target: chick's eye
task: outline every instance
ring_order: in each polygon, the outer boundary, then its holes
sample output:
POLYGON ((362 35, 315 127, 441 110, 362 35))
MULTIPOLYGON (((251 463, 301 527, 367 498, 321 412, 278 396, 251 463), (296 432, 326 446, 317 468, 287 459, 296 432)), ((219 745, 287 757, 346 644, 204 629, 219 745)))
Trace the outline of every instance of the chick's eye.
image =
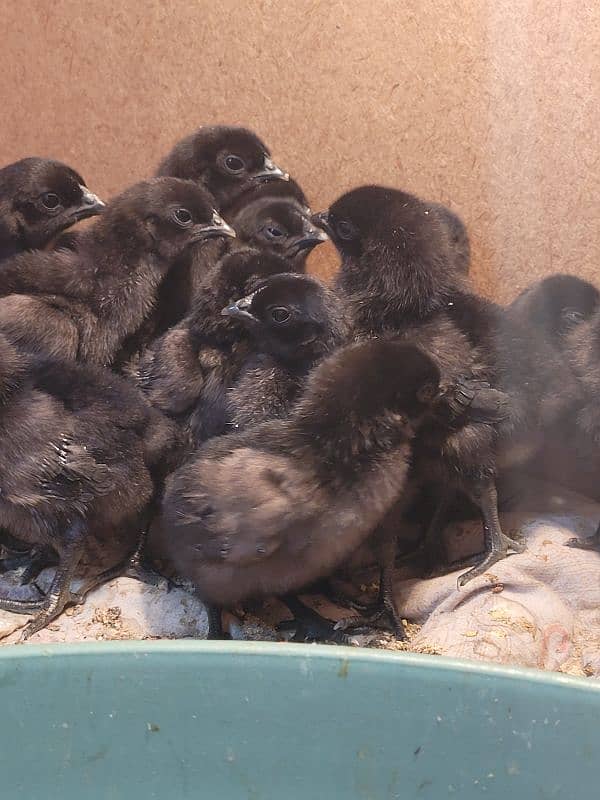
POLYGON ((346 220, 339 220, 335 225, 336 232, 341 239, 346 240, 350 240, 356 238, 357 234, 357 230, 352 223, 346 220))
POLYGON ((227 155, 224 161, 225 166, 228 171, 234 174, 242 172, 245 168, 245 164, 244 160, 240 157, 236 155, 227 155))
POLYGON ((191 225, 192 221, 192 215, 187 209, 183 208, 179 208, 174 211, 173 216, 175 220, 180 226, 185 227, 191 225))
POLYGON ((270 310, 270 314, 272 319, 277 323, 281 324, 287 322, 290 317, 290 313, 288 309, 284 307, 275 307, 270 310))
POLYGON ((272 226, 266 226, 263 230, 266 237, 270 239, 276 239, 284 236, 284 232, 280 227, 272 226))
POLYGON ((41 200, 43 205, 48 209, 56 209, 60 204, 60 200, 59 196, 55 193, 51 192, 47 192, 41 196, 41 200))

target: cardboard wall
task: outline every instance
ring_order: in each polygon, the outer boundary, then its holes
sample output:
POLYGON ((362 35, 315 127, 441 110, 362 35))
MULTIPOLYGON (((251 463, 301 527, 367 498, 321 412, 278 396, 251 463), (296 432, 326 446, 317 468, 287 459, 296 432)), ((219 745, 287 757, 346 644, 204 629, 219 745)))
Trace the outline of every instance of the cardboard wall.
MULTIPOLYGON (((131 182, 151 174, 160 158, 177 139, 199 125, 218 121, 252 126, 270 145, 277 160, 298 178, 317 210, 344 190, 367 181, 395 185, 448 204, 463 216, 472 235, 475 283, 480 290, 505 301, 538 276, 561 270, 595 279, 600 261, 600 3, 592 2, 533 0, 234 0, 148 0, 129 4, 116 0, 25 0, 2 5, 3 45, 0 55, 1 94, 3 114, 0 161, 6 163, 29 154, 49 155, 68 162, 81 171, 92 188, 107 197, 131 182)), ((312 267, 323 275, 335 268, 335 257, 329 245, 316 252, 312 267)))

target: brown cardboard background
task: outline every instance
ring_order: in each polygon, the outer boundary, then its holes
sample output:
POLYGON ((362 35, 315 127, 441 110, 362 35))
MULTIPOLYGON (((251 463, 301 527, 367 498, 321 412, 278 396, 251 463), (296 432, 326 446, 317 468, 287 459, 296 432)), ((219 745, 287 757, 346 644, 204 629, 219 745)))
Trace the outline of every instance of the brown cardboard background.
MULTIPOLYGON (((30 154, 51 155, 78 167, 94 190, 106 196, 149 174, 174 141, 202 123, 225 122, 251 125, 269 143, 277 160, 300 180, 316 210, 353 185, 371 181, 396 185, 450 205, 462 214, 472 234, 475 284, 487 293, 506 300, 538 276, 560 270, 595 279, 600 261, 600 4, 593 0, 305 0, 145 1, 125 4, 117 0, 28 0, 3 4, 0 67, 3 118, 0 157, 3 164, 30 154)), ((329 246, 314 256, 313 267, 325 275, 336 262, 329 246)))

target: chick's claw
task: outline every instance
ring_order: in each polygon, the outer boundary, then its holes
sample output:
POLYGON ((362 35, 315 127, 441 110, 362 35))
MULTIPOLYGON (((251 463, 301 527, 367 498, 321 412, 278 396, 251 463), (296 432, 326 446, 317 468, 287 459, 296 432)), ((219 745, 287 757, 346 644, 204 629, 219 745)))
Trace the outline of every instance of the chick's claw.
POLYGON ((577 549, 588 550, 600 550, 600 525, 595 534, 590 537, 582 539, 575 537, 571 538, 566 542, 566 546, 577 549))
POLYGON ((375 628, 383 630, 391 630, 394 634, 395 638, 400 641, 405 641, 407 638, 405 629, 401 619, 396 619, 394 614, 387 608, 379 606, 375 612, 369 615, 348 617, 337 622, 335 626, 335 630, 350 630, 356 633, 364 633, 371 629, 375 628))
POLYGON ((352 644, 350 637, 336 629, 335 623, 326 619, 311 608, 295 597, 288 596, 282 599, 294 615, 294 619, 282 622, 278 627, 277 631, 292 630, 296 631, 290 641, 297 642, 324 642, 345 645, 352 644))
POLYGON ((525 544, 512 539, 504 534, 501 534, 501 545, 492 547, 485 557, 467 572, 458 577, 457 584, 458 589, 463 587, 473 579, 482 575, 490 569, 495 564, 512 555, 522 554, 527 549, 525 544))

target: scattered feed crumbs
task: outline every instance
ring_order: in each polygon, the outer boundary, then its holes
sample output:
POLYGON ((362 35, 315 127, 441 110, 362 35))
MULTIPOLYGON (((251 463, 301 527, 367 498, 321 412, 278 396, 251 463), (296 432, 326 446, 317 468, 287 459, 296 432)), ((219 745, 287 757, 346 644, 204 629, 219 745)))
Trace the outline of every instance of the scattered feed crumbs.
POLYGON ((364 644, 367 647, 392 651, 410 652, 428 655, 442 655, 441 651, 433 646, 425 643, 421 645, 417 646, 412 645, 412 641, 419 632, 423 626, 403 620, 407 636, 407 641, 398 641, 392 633, 380 632, 374 637, 364 644))
POLYGON ((116 606, 103 609, 97 609, 92 619, 92 622, 97 623, 114 630, 119 630, 122 626, 121 616, 122 617, 121 607, 116 606))

